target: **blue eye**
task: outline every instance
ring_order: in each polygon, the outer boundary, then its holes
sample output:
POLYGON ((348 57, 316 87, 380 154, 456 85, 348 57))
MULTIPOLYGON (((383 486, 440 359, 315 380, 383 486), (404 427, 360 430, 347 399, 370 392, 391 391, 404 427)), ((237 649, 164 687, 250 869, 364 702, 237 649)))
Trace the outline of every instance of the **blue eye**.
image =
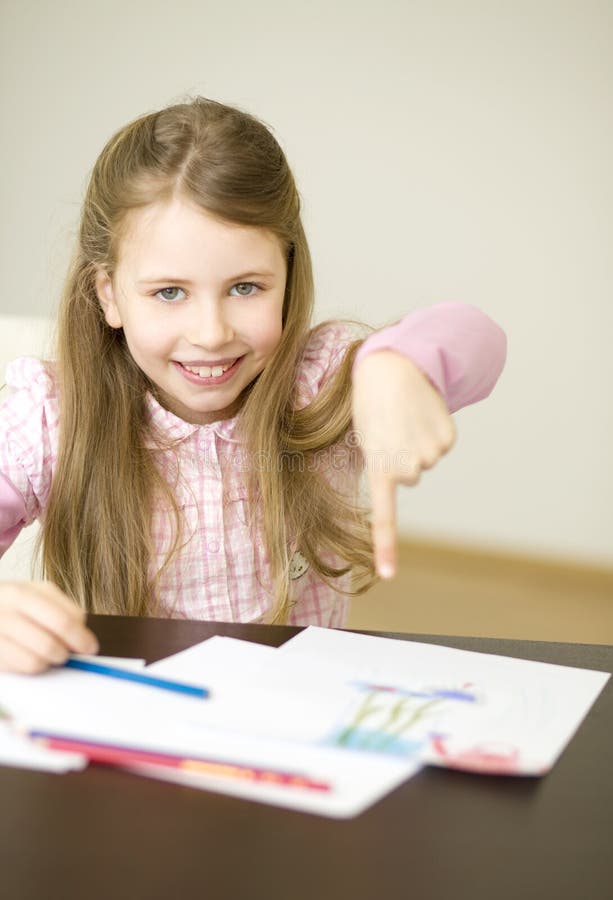
POLYGON ((250 282, 243 283, 239 283, 235 285, 231 288, 230 293, 236 290, 238 292, 232 296, 238 296, 245 297, 252 296, 258 288, 258 285, 250 282))
POLYGON ((182 289, 178 287, 167 287, 156 292, 155 296, 164 302, 168 302, 169 303, 174 302, 179 299, 182 299, 175 296, 173 297, 164 296, 164 294, 178 291, 182 291, 182 289))

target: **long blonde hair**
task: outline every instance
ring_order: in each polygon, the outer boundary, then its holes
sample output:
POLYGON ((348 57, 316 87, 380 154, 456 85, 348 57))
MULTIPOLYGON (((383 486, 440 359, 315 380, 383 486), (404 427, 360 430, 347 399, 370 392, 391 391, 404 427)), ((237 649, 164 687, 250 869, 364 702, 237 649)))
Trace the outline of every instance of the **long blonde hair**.
MULTIPOLYGON (((78 238, 62 297, 58 319, 56 370, 60 403, 60 433, 57 465, 41 534, 43 573, 89 611, 135 615, 151 614, 159 608, 158 581, 161 573, 182 544, 182 525, 173 487, 160 473, 146 439, 152 436, 145 395, 155 388, 132 359, 121 331, 106 324, 94 284, 99 269, 113 276, 129 211, 181 196, 224 221, 265 228, 277 237, 287 257, 288 272, 281 341, 265 369, 246 390, 237 426, 248 458, 267 462, 248 467, 249 509, 261 511, 259 526, 270 565, 274 621, 286 621, 291 602, 289 574, 290 548, 297 546, 322 578, 334 587, 340 575, 354 573, 353 593, 360 593, 374 582, 371 539, 366 513, 349 493, 333 488, 317 461, 351 432, 350 368, 358 340, 350 345, 337 373, 306 409, 296 409, 296 378, 309 334, 314 295, 311 259, 300 217, 300 198, 285 157, 269 128, 248 113, 199 96, 136 119, 111 137, 95 164, 84 199, 78 238), (152 578, 150 565, 155 553, 150 526, 154 503, 164 503, 174 519, 173 539, 160 570, 152 578)), ((153 435, 161 447, 164 437, 153 435)))

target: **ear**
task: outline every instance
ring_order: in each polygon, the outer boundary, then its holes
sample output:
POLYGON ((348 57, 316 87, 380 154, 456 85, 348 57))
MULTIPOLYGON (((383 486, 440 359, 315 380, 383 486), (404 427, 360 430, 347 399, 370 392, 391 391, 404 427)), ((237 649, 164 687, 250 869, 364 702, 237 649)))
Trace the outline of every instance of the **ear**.
POLYGON ((95 286, 97 295, 103 311, 106 322, 111 327, 115 329, 122 327, 122 322, 119 310, 115 300, 114 290, 111 279, 104 270, 98 268, 95 280, 95 286))

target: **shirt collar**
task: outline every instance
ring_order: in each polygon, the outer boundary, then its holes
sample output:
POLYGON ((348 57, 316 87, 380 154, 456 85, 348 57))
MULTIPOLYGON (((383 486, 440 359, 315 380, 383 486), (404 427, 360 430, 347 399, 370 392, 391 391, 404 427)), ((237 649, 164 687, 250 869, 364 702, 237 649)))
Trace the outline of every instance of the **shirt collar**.
MULTIPOLYGON (((237 422, 237 416, 203 425, 187 422, 164 407, 159 402, 149 391, 146 398, 150 419, 154 432, 158 431, 172 443, 182 441, 190 437, 195 433, 203 434, 214 433, 222 439, 235 443, 239 443, 234 436, 237 422)), ((159 447, 152 436, 148 436, 145 443, 148 448, 153 449, 159 447)))

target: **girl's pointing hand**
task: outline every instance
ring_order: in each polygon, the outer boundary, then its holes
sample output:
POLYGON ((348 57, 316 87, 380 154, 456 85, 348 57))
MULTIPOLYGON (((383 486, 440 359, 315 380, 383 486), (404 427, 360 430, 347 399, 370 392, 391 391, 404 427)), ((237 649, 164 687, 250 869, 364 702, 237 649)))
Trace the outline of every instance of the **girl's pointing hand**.
POLYGON ((359 438, 370 489, 375 568, 381 578, 391 578, 397 570, 395 493, 397 484, 415 485, 419 480, 422 470, 431 468, 453 446, 456 436, 455 426, 442 396, 415 364, 396 351, 386 350, 371 353, 359 362, 353 374, 353 426, 359 438))

